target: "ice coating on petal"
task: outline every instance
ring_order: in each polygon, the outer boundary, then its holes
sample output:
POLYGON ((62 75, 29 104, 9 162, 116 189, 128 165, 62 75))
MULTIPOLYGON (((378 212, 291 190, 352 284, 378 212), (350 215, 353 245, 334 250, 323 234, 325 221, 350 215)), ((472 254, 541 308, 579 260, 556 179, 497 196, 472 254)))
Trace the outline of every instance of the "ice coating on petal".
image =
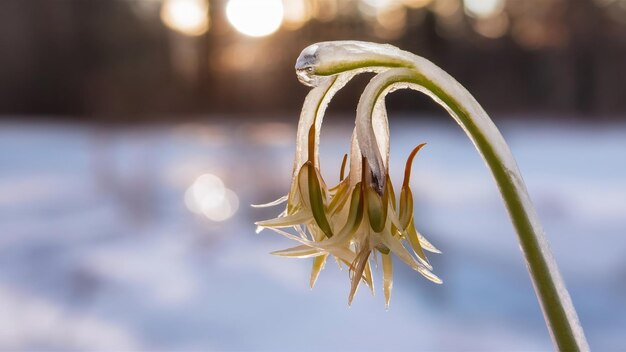
MULTIPOLYGON (((296 152, 293 171, 294 178, 301 165, 308 159, 312 159, 315 166, 319 168, 319 160, 317 155, 321 125, 326 108, 333 96, 351 79, 358 74, 366 72, 382 72, 391 67, 413 67, 412 59, 414 55, 387 44, 380 44, 356 41, 334 41, 317 43, 309 46, 302 51, 296 62, 295 68, 299 80, 304 84, 315 87, 306 97, 301 114, 297 133, 296 152), (316 132, 313 158, 309 158, 307 149, 308 141, 308 130, 314 122, 316 132), (323 69, 330 66, 334 68, 332 73, 323 69)), ((389 133, 385 106, 383 100, 377 114, 373 119, 375 135, 372 145, 378 145, 379 155, 373 159, 378 164, 371 169, 380 175, 388 162, 389 153, 388 146, 389 133)), ((355 158, 351 154, 351 164, 355 158)), ((382 178, 381 185, 385 182, 382 178)), ((379 187, 381 192, 384 187, 379 187)))
MULTIPOLYGON (((388 120, 384 98, 376 101, 372 114, 365 110, 366 103, 359 103, 357 110, 356 126, 355 130, 358 143, 362 156, 366 157, 375 183, 372 185, 380 195, 385 188, 386 176, 388 172, 389 146, 389 135, 388 120)), ((362 95, 361 99, 364 99, 362 95)))
POLYGON ((350 165, 349 178, 350 184, 354 186, 359 182, 361 182, 361 178, 362 156, 360 149, 359 149, 356 132, 356 126, 354 131, 353 131, 350 148, 350 165))
MULTIPOLYGON (((478 116, 476 122, 481 130, 489 131, 495 129, 495 127, 482 108, 460 84, 444 71, 426 59, 411 53, 390 45, 356 41, 334 41, 317 43, 305 48, 298 59, 296 65, 296 70, 305 70, 302 74, 312 80, 316 76, 332 76, 344 72, 354 70, 371 70, 379 72, 387 68, 399 68, 414 69, 422 75, 435 82, 441 89, 458 101, 462 101, 470 116, 478 116)), ((492 138, 497 150, 508 150, 503 139, 499 133, 493 133, 492 138)), ((503 155, 511 170, 517 170, 516 164, 509 155, 503 155)), ((382 160, 371 160, 370 165, 372 170, 376 172, 382 164, 382 160)), ((440 103, 440 99, 433 93, 425 89, 419 89, 440 103)), ((378 99, 371 97, 365 100, 378 104, 378 99)), ((364 145, 371 145, 372 153, 374 149, 374 141, 370 140, 364 145)), ((407 84, 398 84, 394 89, 407 88, 407 84)), ((382 74, 374 78, 382 81, 382 74)), ((368 97, 367 88, 362 97, 368 97)), ((363 131, 363 135, 368 134, 363 131)))
POLYGON ((292 176, 294 179, 298 171, 306 160, 312 159, 315 166, 319 168, 319 159, 318 155, 321 126, 323 121, 323 117, 328 105, 336 93, 342 88, 355 76, 362 73, 375 71, 372 69, 364 68, 341 73, 335 76, 327 77, 319 77, 318 85, 309 92, 305 99, 299 120, 296 141, 296 151, 292 176), (314 155, 311 159, 308 155, 308 138, 309 130, 314 123, 315 128, 314 155))
POLYGON ((409 53, 391 45, 357 41, 333 41, 329 42, 322 42, 311 45, 303 50, 296 62, 296 71, 304 71, 302 75, 315 76, 329 76, 352 70, 366 68, 413 67, 412 60, 413 54, 409 53))
POLYGON ((312 76, 317 59, 316 54, 318 46, 317 44, 313 44, 303 50, 298 58, 296 62, 295 68, 297 76, 300 82, 308 86, 314 87, 318 84, 316 77, 312 76))
MULTIPOLYGON (((311 90, 307 95, 303 104, 298 125, 296 140, 296 150, 293 171, 294 178, 305 161, 309 159, 308 152, 308 136, 310 128, 316 121, 316 116, 321 113, 318 124, 316 122, 316 127, 321 124, 323 113, 329 100, 326 97, 330 90, 331 86, 335 83, 336 77, 328 77, 319 85, 311 90)), ((314 165, 318 166, 318 159, 314 157, 313 160, 314 165)))
MULTIPOLYGON (((463 102, 463 107, 469 116, 473 116, 472 123, 482 131, 491 131, 488 138, 493 141, 495 151, 510 170, 518 172, 518 168, 502 136, 484 110, 465 88, 447 73, 429 61, 412 53, 414 69, 397 68, 388 70, 374 77, 366 87, 360 100, 360 106, 364 115, 370 111, 375 112, 379 100, 383 100, 387 94, 400 89, 412 89, 424 93, 444 108, 459 124, 467 132, 465 121, 461 121, 459 115, 435 93, 422 85, 413 82, 394 78, 401 77, 417 77, 426 82, 432 82, 457 102, 463 102), (366 106, 373 103, 371 107, 366 106)), ((472 142, 477 143, 472 136, 472 142)))

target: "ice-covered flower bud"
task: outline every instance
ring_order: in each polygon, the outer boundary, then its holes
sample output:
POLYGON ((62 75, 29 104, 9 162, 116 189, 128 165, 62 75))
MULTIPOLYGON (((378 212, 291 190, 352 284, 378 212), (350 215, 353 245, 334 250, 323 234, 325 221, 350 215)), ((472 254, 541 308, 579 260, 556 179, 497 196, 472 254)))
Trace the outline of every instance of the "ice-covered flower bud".
MULTIPOLYGON (((318 43, 305 48, 296 63, 296 73, 301 83, 314 87, 305 100, 298 127, 292 183, 288 196, 280 199, 288 201, 286 210, 274 219, 258 222, 259 228, 268 228, 300 243, 299 246, 275 252, 275 255, 304 258, 314 257, 310 283, 313 285, 327 257, 331 255, 350 269, 351 287, 349 297, 350 303, 361 281, 373 289, 371 261, 378 254, 382 257, 383 287, 387 305, 390 298, 392 282, 391 254, 393 254, 433 282, 442 282, 431 272, 432 268, 426 259, 423 249, 439 252, 415 230, 412 215, 413 209, 412 202, 401 201, 399 208, 389 173, 389 131, 384 99, 376 100, 376 110, 367 112, 368 102, 360 100, 350 149, 348 175, 344 171, 349 156, 344 157, 339 184, 328 189, 320 173, 318 148, 321 125, 326 106, 334 94, 356 75, 363 72, 382 72, 397 67, 411 67, 410 54, 388 45, 346 41, 318 43), (294 234, 283 229, 293 228, 294 234)), ((406 186, 402 189, 401 196, 410 192, 406 186)))

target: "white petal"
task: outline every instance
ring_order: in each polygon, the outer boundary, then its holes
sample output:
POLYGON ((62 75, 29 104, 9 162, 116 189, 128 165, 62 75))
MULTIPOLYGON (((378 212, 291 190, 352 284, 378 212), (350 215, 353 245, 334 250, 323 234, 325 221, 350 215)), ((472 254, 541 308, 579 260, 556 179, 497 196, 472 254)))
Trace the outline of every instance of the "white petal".
POLYGON ((251 205, 252 207, 257 208, 271 207, 274 206, 281 204, 287 201, 288 199, 288 195, 284 195, 276 200, 268 203, 262 204, 257 204, 259 205, 253 204, 251 205))

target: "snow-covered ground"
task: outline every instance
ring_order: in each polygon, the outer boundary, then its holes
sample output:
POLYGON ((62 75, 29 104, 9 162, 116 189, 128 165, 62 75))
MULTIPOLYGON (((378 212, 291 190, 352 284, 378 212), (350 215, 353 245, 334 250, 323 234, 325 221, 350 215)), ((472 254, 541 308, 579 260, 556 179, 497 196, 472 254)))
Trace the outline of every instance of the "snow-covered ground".
MULTIPOLYGON (((413 183, 418 227, 444 254, 429 256, 444 285, 433 285, 401 264, 396 265, 391 308, 386 312, 381 290, 375 297, 361 289, 350 309, 347 305, 348 273, 329 262, 313 291, 307 287, 310 261, 273 257, 267 253, 292 244, 267 230, 256 236, 252 222, 275 215, 276 209, 251 209, 248 204, 272 200, 285 193, 289 183, 296 123, 231 122, 152 127, 106 128, 99 126, 11 123, 0 123, 0 350, 42 350, 277 350, 292 351, 339 350, 548 350, 552 348, 514 234, 489 173, 461 130, 452 124, 392 119, 392 175, 398 184, 410 148, 421 142, 429 142, 414 164, 413 183), (239 207, 232 217, 219 223, 190 211, 184 194, 197 177, 206 173, 218 176, 238 197, 239 207)), ((593 349, 601 351, 626 350, 626 124, 586 125, 563 122, 517 122, 499 123, 520 166, 593 349)), ((337 180, 342 154, 348 149, 350 124, 333 124, 330 116, 322 132, 322 168, 327 180, 337 180)))

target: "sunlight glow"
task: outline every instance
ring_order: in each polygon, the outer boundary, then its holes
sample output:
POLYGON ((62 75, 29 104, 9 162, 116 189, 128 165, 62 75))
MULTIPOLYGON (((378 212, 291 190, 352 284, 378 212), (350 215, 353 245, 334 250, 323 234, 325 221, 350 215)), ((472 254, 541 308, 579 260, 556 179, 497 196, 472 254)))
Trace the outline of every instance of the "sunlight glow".
POLYGON ((393 2, 390 0, 363 0, 366 4, 374 8, 379 9, 387 7, 392 5, 393 2))
POLYGON ((233 27, 238 31, 243 34, 254 37, 260 37, 269 35, 275 32, 281 25, 283 18, 283 4, 281 0, 229 0, 226 6, 226 16, 233 27))
POLYGON ((487 38, 491 38, 493 39, 498 38, 506 34, 508 30, 509 26, 509 20, 505 13, 501 13, 498 15, 489 17, 481 19, 477 19, 473 26, 474 30, 481 35, 487 38))
POLYGON ((378 25, 375 29, 375 33, 381 38, 390 40, 399 38, 404 33, 407 19, 406 8, 400 5, 395 5, 382 9, 378 10, 376 14, 376 20, 378 25))
POLYGON ((403 0, 402 3, 406 6, 410 7, 411 8, 421 8, 426 6, 430 4, 432 0, 403 0))
POLYGON ((164 0, 161 10, 161 19, 169 28, 189 36, 198 36, 203 34, 209 29, 209 19, 208 14, 209 6, 207 0, 164 0))
POLYGON ((479 18, 484 18, 499 14, 503 10, 504 4, 504 0, 464 0, 464 5, 466 13, 471 16, 479 18))
POLYGON ((307 3, 303 0, 283 0, 284 14, 283 22, 283 26, 287 29, 293 30, 301 28, 310 18, 309 8, 308 10, 307 3))
POLYGON ((203 174, 197 178, 187 190, 185 194, 185 203, 188 209, 194 213, 206 216, 209 219, 217 222, 226 220, 234 215, 238 209, 239 205, 239 200, 235 192, 225 187, 224 184, 220 178, 211 174, 203 174))

